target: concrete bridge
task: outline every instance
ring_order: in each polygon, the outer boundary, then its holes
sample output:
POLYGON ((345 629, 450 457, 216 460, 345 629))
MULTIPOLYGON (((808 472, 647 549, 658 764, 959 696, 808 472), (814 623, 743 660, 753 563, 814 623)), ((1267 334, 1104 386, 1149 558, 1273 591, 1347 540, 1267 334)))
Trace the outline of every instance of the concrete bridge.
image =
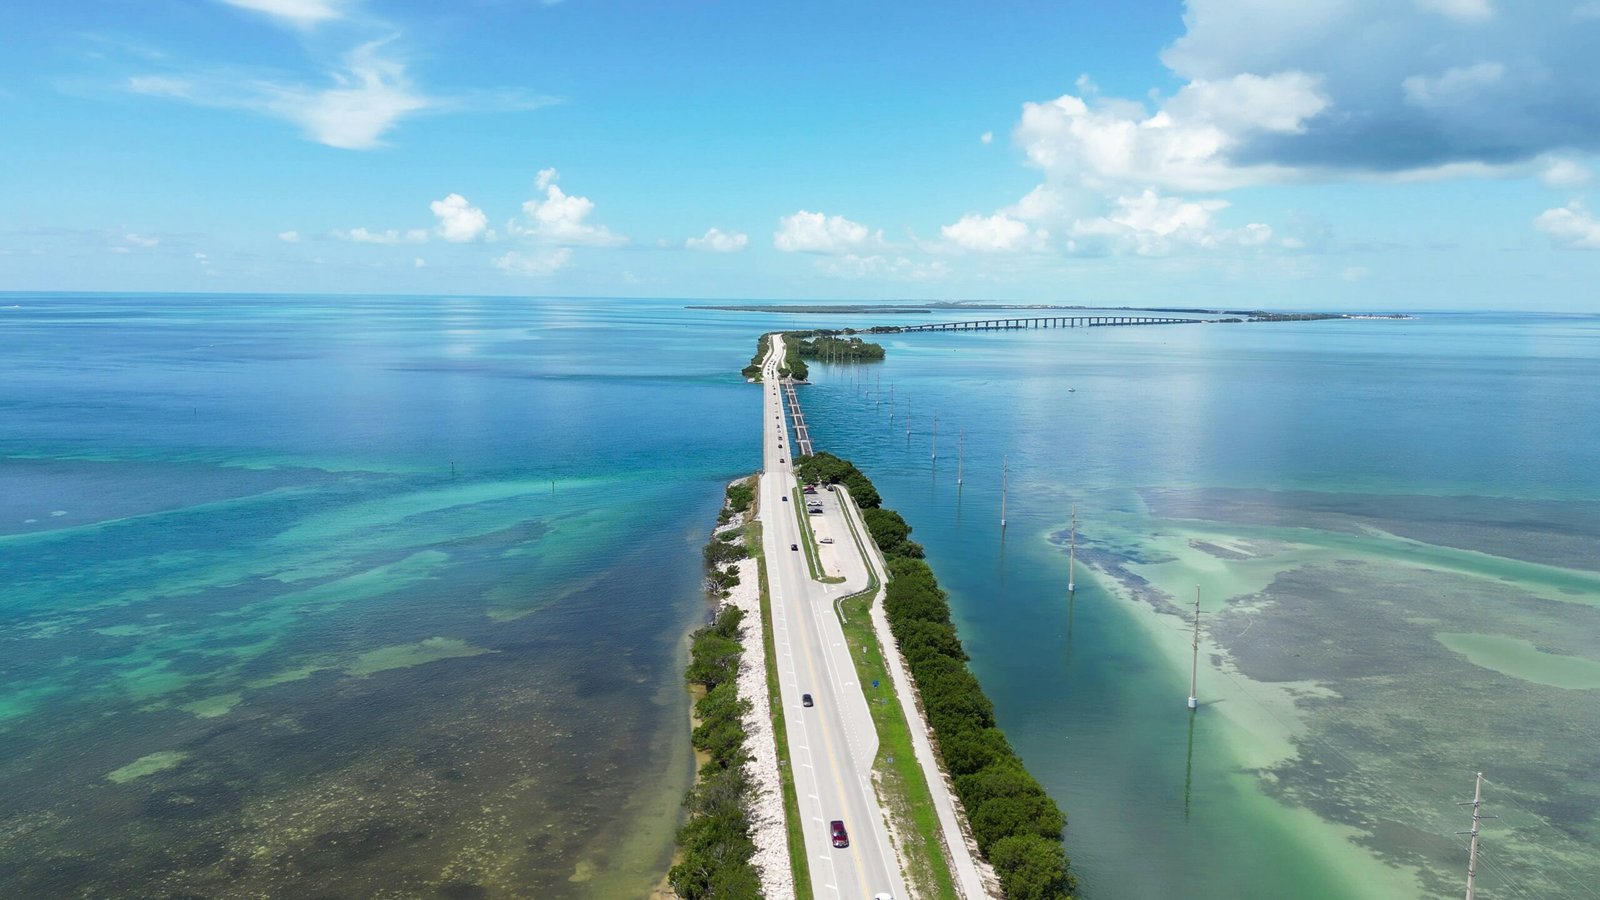
POLYGON ((1014 318, 911 325, 902 326, 897 329, 901 333, 929 331, 975 331, 1081 327, 1106 327, 1113 326, 1202 323, 1205 319, 1143 316, 1061 316, 1014 318))
POLYGON ((801 407, 794 389, 795 381, 786 378, 783 383, 783 389, 788 403, 794 435, 791 457, 804 456, 810 456, 813 452, 812 445, 801 407))

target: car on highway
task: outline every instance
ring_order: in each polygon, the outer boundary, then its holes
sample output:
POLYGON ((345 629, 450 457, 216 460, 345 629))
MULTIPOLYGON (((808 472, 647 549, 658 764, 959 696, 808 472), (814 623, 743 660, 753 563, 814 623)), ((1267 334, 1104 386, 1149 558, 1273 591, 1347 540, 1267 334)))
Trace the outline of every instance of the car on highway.
POLYGON ((802 706, 808 708, 813 707, 814 704, 812 696, 808 693, 804 693, 801 698, 802 706))
POLYGON ((780 464, 785 463, 786 461, 783 457, 779 459, 780 464))
POLYGON ((830 823, 830 836, 833 848, 847 848, 849 845, 849 838, 842 820, 832 820, 830 823))
POLYGON ((819 543, 824 544, 833 544, 834 540, 830 537, 824 537, 819 539, 819 543))
POLYGON ((787 498, 789 497, 785 495, 781 497, 782 501, 787 502, 789 498, 787 498))
POLYGON ((791 550, 794 551, 798 551, 798 547, 797 544, 792 543, 791 546, 791 550))

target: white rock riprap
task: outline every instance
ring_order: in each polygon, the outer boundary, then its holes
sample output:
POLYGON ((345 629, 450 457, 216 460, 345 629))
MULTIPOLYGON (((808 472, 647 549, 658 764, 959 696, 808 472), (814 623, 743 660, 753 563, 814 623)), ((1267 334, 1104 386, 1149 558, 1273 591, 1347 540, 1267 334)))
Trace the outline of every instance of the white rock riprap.
POLYGON ((742 722, 748 735, 746 747, 753 757, 745 768, 755 788, 750 803, 752 838, 757 848, 752 861, 760 876, 764 897, 768 900, 788 900, 795 897, 785 823, 783 801, 769 699, 759 595, 760 591, 758 563, 754 558, 737 562, 740 583, 732 588, 725 602, 744 611, 740 640, 744 651, 737 683, 739 696, 751 701, 751 709, 742 722))

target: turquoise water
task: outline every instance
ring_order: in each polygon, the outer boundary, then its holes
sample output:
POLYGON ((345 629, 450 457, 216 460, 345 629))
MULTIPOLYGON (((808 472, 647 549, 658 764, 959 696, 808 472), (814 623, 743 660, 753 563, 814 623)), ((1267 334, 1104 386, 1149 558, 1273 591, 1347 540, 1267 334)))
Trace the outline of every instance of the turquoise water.
MULTIPOLYGON (((690 766, 682 638, 705 614, 697 554, 725 483, 758 465, 757 393, 737 377, 762 329, 834 323, 833 319, 684 309, 686 301, 11 294, 0 299, 0 673, 0 880, 20 896, 199 895, 525 897, 643 897, 664 871, 690 766)), ((1479 313, 1401 320, 891 336, 887 363, 851 370, 819 368, 803 395, 819 446, 855 458, 918 529, 1007 732, 1070 814, 1069 845, 1087 897, 1444 896, 1456 893, 1458 807, 1482 767, 1499 819, 1492 873, 1544 897, 1598 878, 1595 779, 1600 694, 1516 678, 1523 671, 1582 671, 1600 645, 1593 549, 1599 539, 1600 319, 1479 313), (1188 636, 1169 608, 1204 583, 1207 622, 1200 717, 1185 712, 1188 636), (1061 533, 1072 501, 1080 513, 1080 588, 1068 619, 1061 533), (913 401, 912 436, 869 395, 879 376, 913 401), (1001 456, 1010 464, 1007 531, 998 530, 1001 456), (966 484, 955 487, 956 429, 965 429, 966 484), (939 410, 939 460, 930 460, 933 409, 939 410)))
POLYGON ((0 304, 0 584, 0 822, 0 877, 8 896, 255 895, 642 896, 664 871, 690 764, 681 676, 683 635, 706 614, 697 558, 725 482, 757 464, 756 396, 735 373, 754 341, 747 324, 717 326, 673 303, 584 303, 461 298, 12 295, 0 304))
POLYGON ((806 401, 813 440, 857 461, 913 526, 951 600, 963 637, 1008 734, 1069 814, 1068 844, 1087 898, 1456 896, 1466 868, 1455 833, 1469 824, 1454 802, 1471 796, 1473 771, 1486 770, 1495 832, 1483 883, 1505 895, 1584 896, 1600 879, 1600 803, 1591 774, 1600 763, 1600 691, 1558 690, 1486 668, 1444 648, 1436 632, 1507 634, 1592 664, 1600 661, 1599 471, 1592 465, 1600 429, 1600 318, 1463 313, 1412 320, 890 336, 883 365, 815 370, 806 401), (1189 608, 1196 583, 1206 591, 1199 716, 1188 714, 1189 608), (1065 546, 1071 503, 1079 512, 1079 589, 1068 607, 1065 546), (1005 530, 999 528, 1002 466, 1009 468, 1005 530), (956 484, 960 440, 965 483, 956 484), (886 415, 892 385, 898 414, 886 415))

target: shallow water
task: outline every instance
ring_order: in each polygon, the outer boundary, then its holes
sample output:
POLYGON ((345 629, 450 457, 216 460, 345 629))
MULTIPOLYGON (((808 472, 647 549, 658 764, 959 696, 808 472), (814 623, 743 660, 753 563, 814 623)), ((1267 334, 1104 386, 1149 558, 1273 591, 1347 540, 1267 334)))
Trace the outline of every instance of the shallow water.
POLYGON ((814 440, 860 463, 924 542, 1003 727, 1069 814, 1068 842, 1086 897, 1428 897, 1458 894, 1466 868, 1458 837, 1476 770, 1486 771, 1490 840, 1480 886, 1510 895, 1583 896, 1600 880, 1599 693, 1582 680, 1600 660, 1599 475, 1590 462, 1600 431, 1600 318, 1440 314, 1419 320, 893 336, 883 365, 817 372, 806 403, 814 440), (1194 586, 1202 587, 1201 712, 1185 710, 1194 586), (1079 512, 1078 592, 1067 598, 1067 533, 1072 502, 1079 512), (1471 653, 1436 635, 1472 633, 1471 653), (1004 532, 998 494, 1008 469, 1004 532))
POLYGON ((12 295, 0 368, 0 578, 8 587, 0 599, 0 877, 9 896, 220 895, 641 897, 664 871, 691 765, 681 676, 683 635, 706 614, 697 556, 724 483, 757 463, 756 396, 735 373, 754 341, 747 325, 691 328, 678 303, 588 304, 502 299, 12 295))
MULTIPOLYGON (((26 895, 642 897, 665 869, 689 768, 682 636, 705 615, 697 553, 725 482, 757 466, 756 393, 736 376, 764 328, 831 324, 817 317, 686 310, 683 301, 580 301, 483 298, 10 295, 0 316, 0 581, 0 881, 26 895)), ((1447 897, 1465 865, 1453 842, 1476 768, 1489 775, 1491 886, 1508 880, 1539 896, 1567 896, 1598 880, 1595 780, 1600 691, 1548 683, 1581 676, 1597 656, 1600 408, 1600 320, 1581 317, 1446 314, 1418 320, 891 336, 885 364, 817 373, 803 395, 819 446, 855 458, 914 525, 951 597, 974 664, 1015 744, 1070 814, 1069 846, 1087 897, 1447 897), (1185 711, 1189 631, 1174 614, 1204 586, 1201 714, 1185 711), (1079 591, 1067 606, 1063 535, 1072 501, 1080 508, 1079 591), (879 376, 914 402, 911 435, 870 396, 879 376), (998 529, 1001 457, 1009 461, 1008 529, 998 529), (964 430, 965 485, 955 486, 957 429, 964 430)))

